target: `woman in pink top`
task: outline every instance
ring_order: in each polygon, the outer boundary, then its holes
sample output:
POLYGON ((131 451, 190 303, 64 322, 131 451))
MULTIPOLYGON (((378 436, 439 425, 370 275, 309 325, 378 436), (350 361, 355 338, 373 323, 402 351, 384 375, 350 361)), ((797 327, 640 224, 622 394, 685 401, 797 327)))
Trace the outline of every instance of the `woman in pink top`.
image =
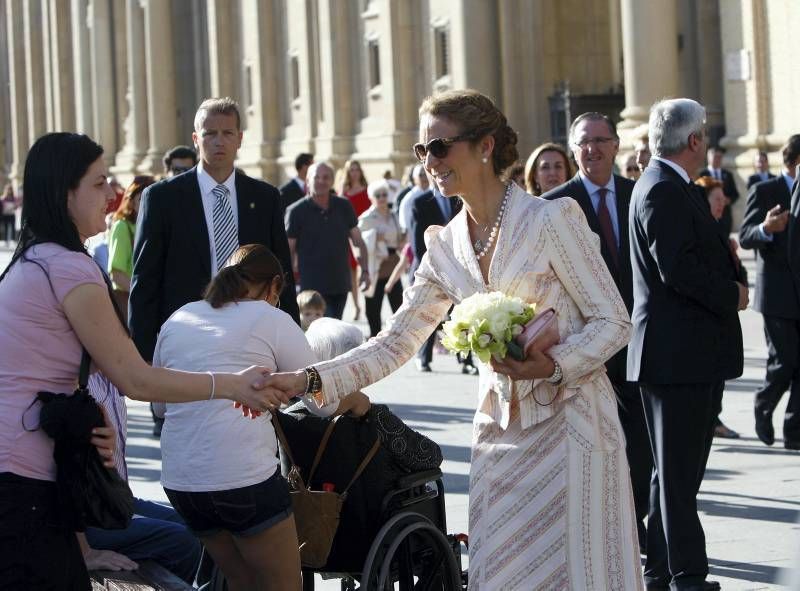
MULTIPOLYGON (((85 240, 105 230, 105 209, 114 195, 107 181, 108 174, 100 146, 85 135, 52 132, 40 138, 31 148, 25 163, 23 229, 16 252, 0 280, 0 306, 7 312, 0 316, 0 345, 5 354, 0 357, 0 566, 2 584, 14 589, 88 589, 87 567, 120 567, 118 555, 94 552, 60 523, 55 483, 56 475, 52 441, 38 426, 40 403, 36 402, 37 392, 69 393, 75 389, 83 346, 87 349, 94 362, 118 388, 133 399, 177 402, 223 398, 268 410, 281 403, 281 397, 254 391, 250 385, 260 374, 260 368, 251 368, 238 374, 185 372, 151 367, 141 358, 114 309, 102 272, 84 250, 85 240)), ((112 431, 101 428, 92 441, 113 467, 112 431)))

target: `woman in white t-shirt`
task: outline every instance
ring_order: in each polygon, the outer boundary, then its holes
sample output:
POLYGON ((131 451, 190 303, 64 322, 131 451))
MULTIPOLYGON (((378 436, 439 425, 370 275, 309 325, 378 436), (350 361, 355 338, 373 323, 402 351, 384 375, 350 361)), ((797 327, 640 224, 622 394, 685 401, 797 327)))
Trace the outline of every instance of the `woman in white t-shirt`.
MULTIPOLYGON (((269 412, 253 420, 229 411, 229 401, 211 401, 199 403, 167 404, 161 442, 163 461, 161 483, 174 507, 200 539, 224 573, 230 589, 301 589, 299 550, 287 483, 280 474, 276 438, 269 412)), ((160 332, 153 360, 154 365, 189 371, 196 367, 221 371, 258 365, 276 371, 296 370, 317 361, 300 328, 276 306, 283 286, 283 272, 276 257, 263 245, 248 245, 240 247, 206 289, 205 299, 182 306, 166 321, 160 332)), ((364 413, 369 405, 354 397, 351 402, 319 408, 311 401, 307 406, 319 415, 337 412, 364 413)))

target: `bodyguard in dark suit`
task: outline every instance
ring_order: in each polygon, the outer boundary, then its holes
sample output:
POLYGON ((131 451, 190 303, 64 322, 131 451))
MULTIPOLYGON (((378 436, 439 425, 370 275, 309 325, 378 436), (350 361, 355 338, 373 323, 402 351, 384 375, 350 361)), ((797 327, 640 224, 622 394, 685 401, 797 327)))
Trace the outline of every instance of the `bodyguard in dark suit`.
POLYGON ((721 167, 722 159, 725 152, 724 148, 717 146, 707 149, 707 166, 699 171, 698 176, 709 176, 723 183, 723 192, 730 202, 724 209, 722 218, 719 222, 722 231, 726 236, 730 234, 732 230, 732 224, 731 205, 738 200, 739 195, 734 176, 730 171, 721 167))
POLYGON ((690 99, 671 99, 652 106, 648 132, 654 156, 633 189, 629 221, 634 301, 632 318, 633 334, 628 349, 627 378, 640 384, 654 458, 645 575, 648 589, 719 589, 718 583, 706 582, 708 566, 703 529, 698 516, 696 498, 703 477, 713 435, 713 425, 720 402, 716 387, 720 382, 741 375, 743 367, 742 334, 737 312, 747 306, 747 287, 737 282, 731 250, 719 231, 707 203, 690 182, 687 170, 697 170, 702 162, 706 143, 705 108, 690 99))
POLYGON ((768 157, 766 153, 762 151, 759 151, 754 159, 754 165, 756 172, 748 177, 747 186, 748 192, 754 184, 775 178, 775 176, 769 172, 769 168, 768 157))
MULTIPOLYGON (((613 173, 613 166, 619 147, 619 139, 613 122, 605 115, 598 113, 584 113, 574 120, 569 129, 569 142, 579 169, 578 173, 566 183, 541 196, 549 200, 567 196, 576 200, 583 210, 589 226, 601 238, 601 253, 630 314, 633 304, 633 297, 628 229, 628 210, 634 182, 613 173)), ((627 349, 624 348, 607 361, 606 368, 609 378, 619 397, 618 412, 626 439, 626 453, 629 465, 635 505, 640 546, 644 547, 646 537, 645 520, 648 513, 650 481, 652 469, 652 457, 641 398, 637 385, 626 380, 626 367, 627 349)))
POLYGON ((199 152, 200 162, 197 167, 151 186, 143 194, 136 231, 130 299, 129 323, 132 337, 143 358, 151 361, 160 326, 177 309, 189 302, 199 300, 212 276, 223 266, 226 259, 240 244, 257 243, 267 246, 277 257, 287 272, 286 285, 281 298, 281 307, 297 321, 299 317, 279 193, 271 185, 234 171, 233 164, 242 136, 236 103, 229 99, 209 99, 201 105, 195 118, 194 140, 199 152))
POLYGON ((296 157, 294 165, 297 175, 279 188, 282 206, 284 212, 290 206, 304 197, 307 193, 306 186, 306 179, 308 168, 314 161, 314 156, 309 153, 301 153, 296 157))
MULTIPOLYGON (((424 239, 424 234, 428 227, 435 225, 445 226, 460 210, 463 203, 458 198, 450 199, 441 195, 436 187, 412 198, 410 219, 408 228, 414 257, 411 265, 410 276, 416 271, 422 258, 427 250, 424 239)), ((417 354, 416 365, 419 370, 425 372, 431 371, 430 365, 432 358, 436 335, 435 330, 417 354)))
POLYGON ((800 162, 800 135, 793 135, 783 148, 784 170, 781 176, 754 185, 749 193, 745 215, 740 232, 741 247, 756 250, 757 269, 754 308, 763 315, 765 336, 768 348, 768 357, 764 384, 755 394, 754 409, 756 434, 765 445, 774 444, 773 412, 783 394, 790 388, 790 396, 783 425, 784 445, 787 449, 800 449, 800 293, 797 276, 800 251, 793 249, 789 239, 797 236, 797 204, 792 202, 791 191, 796 167, 800 162), (794 206, 790 218, 790 204, 794 206))

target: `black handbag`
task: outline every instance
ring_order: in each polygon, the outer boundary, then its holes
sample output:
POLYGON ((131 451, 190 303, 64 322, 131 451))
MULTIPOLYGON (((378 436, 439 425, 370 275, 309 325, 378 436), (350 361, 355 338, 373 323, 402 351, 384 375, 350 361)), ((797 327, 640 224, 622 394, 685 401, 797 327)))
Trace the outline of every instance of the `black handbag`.
POLYGON ((134 511, 134 497, 127 482, 121 478, 116 469, 104 467, 101 457, 90 440, 93 428, 105 426, 105 421, 101 408, 88 392, 87 385, 91 358, 84 347, 82 356, 78 387, 72 395, 39 392, 36 399, 42 402, 39 425, 54 441, 54 456, 57 468, 57 489, 59 512, 62 524, 76 531, 84 531, 87 526, 105 529, 124 529, 130 524, 134 511))

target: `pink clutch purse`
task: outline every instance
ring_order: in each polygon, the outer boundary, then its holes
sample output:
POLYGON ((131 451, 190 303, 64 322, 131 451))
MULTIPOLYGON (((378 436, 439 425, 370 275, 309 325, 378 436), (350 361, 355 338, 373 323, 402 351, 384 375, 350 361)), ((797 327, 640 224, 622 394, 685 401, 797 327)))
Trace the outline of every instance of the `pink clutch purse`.
POLYGON ((531 351, 546 351, 559 342, 560 338, 558 330, 557 314, 554 309, 548 308, 537 314, 525 326, 522 333, 515 337, 508 347, 508 353, 514 358, 521 361, 525 359, 531 351))

